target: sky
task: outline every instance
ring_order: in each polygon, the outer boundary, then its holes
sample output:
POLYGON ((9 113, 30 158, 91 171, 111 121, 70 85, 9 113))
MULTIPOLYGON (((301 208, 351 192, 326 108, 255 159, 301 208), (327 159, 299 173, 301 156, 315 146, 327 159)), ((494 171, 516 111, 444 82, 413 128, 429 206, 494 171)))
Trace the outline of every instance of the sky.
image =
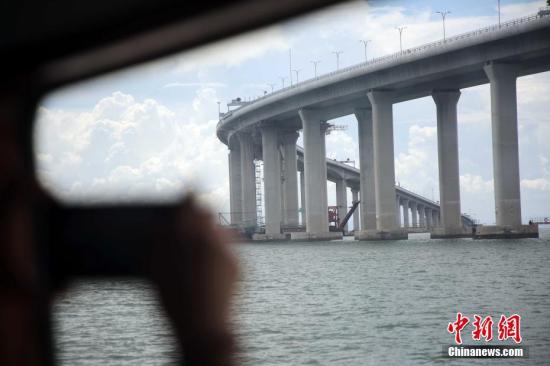
MULTIPOLYGON (((230 100, 238 97, 252 99, 289 83, 288 52, 292 49, 292 63, 301 81, 314 76, 313 61, 318 61, 318 75, 336 70, 335 51, 341 51, 340 68, 365 61, 365 49, 360 40, 369 40, 367 58, 377 57, 399 51, 399 35, 395 27, 404 26, 403 47, 408 48, 439 40, 443 37, 441 16, 435 11, 451 11, 446 20, 446 37, 498 23, 497 1, 397 0, 351 1, 350 2, 176 55, 59 89, 46 96, 40 103, 35 124, 35 142, 37 174, 42 185, 61 201, 82 204, 113 202, 171 201, 190 191, 215 212, 229 212, 227 147, 216 138, 215 129, 218 119, 218 100, 223 112, 230 100)), ((550 101, 550 72, 518 78, 517 82, 522 220, 550 216, 550 117, 545 107, 550 101)), ((489 85, 462 89, 458 107, 459 154, 462 211, 487 224, 494 223, 494 204, 489 85)), ((394 104, 394 136, 396 180, 403 187, 435 200, 439 198, 435 104, 431 98, 423 98, 394 104)), ((346 127, 327 136, 327 156, 341 161, 349 158, 358 164, 357 123, 352 115, 329 122, 346 127)), ((546 1, 501 0, 501 21, 535 13, 546 1)), ((329 204, 335 204, 335 184, 328 182, 329 204)))

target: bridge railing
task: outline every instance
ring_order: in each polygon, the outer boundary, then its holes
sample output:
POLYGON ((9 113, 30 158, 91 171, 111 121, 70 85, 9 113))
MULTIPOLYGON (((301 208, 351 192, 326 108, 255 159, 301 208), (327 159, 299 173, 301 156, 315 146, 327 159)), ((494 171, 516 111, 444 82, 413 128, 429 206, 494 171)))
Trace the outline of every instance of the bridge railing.
POLYGON ((541 8, 538 13, 519 18, 493 25, 488 26, 454 36, 400 51, 387 55, 374 58, 368 61, 353 65, 309 79, 267 94, 247 103, 247 104, 224 114, 221 121, 231 116, 233 112, 247 106, 264 99, 276 95, 325 79, 359 69, 372 67, 412 55, 416 55, 435 48, 463 40, 481 36, 490 33, 506 30, 519 25, 539 20, 550 15, 550 6, 541 8))

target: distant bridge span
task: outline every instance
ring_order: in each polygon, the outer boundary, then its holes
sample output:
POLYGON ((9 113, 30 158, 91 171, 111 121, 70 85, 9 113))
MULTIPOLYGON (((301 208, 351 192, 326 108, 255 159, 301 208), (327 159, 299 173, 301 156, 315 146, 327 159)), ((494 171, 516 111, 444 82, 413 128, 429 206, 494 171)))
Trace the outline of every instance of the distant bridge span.
MULTIPOLYGON (((403 209, 397 213, 399 223, 405 228, 420 228, 429 229, 439 226, 440 214, 440 208, 439 203, 417 194, 404 188, 399 186, 395 186, 396 200, 396 204, 403 209)), ((343 179, 352 192, 352 196, 358 197, 358 193, 360 190, 360 170, 352 166, 328 158, 326 159, 327 169, 327 180, 336 183, 343 179)), ((303 148, 297 146, 298 166, 298 171, 303 172, 304 153, 303 148)), ((462 222, 464 227, 471 227, 475 225, 474 220, 467 215, 462 215, 462 222)), ((349 206, 346 196, 340 206, 344 209, 349 206)), ((358 215, 354 215, 354 224, 355 230, 359 226, 358 221, 358 215)))

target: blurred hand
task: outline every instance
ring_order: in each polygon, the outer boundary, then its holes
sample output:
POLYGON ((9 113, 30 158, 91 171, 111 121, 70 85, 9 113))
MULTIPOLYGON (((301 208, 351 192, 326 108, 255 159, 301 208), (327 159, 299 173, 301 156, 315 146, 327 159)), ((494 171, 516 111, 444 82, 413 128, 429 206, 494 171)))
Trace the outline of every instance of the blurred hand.
POLYGON ((151 260, 151 276, 158 288, 161 300, 173 324, 184 354, 185 365, 234 365, 235 342, 229 323, 232 296, 238 275, 237 262, 228 245, 230 239, 215 225, 211 216, 201 209, 189 198, 182 203, 173 222, 166 225, 167 231, 158 234, 158 240, 154 245, 151 260))

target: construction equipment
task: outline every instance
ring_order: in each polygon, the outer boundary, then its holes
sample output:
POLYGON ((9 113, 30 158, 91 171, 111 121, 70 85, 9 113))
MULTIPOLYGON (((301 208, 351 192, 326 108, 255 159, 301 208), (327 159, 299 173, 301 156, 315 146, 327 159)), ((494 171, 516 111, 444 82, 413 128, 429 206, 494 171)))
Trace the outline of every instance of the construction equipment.
POLYGON ((360 202, 360 200, 356 201, 355 201, 350 209, 341 222, 339 228, 342 229, 344 228, 351 217, 357 208, 360 202))
POLYGON ((328 215, 329 227, 330 231, 339 231, 343 230, 349 220, 359 205, 360 201, 359 200, 354 202, 352 206, 342 219, 339 217, 341 217, 338 206, 328 206, 328 215))
POLYGON ((333 131, 340 131, 347 130, 347 126, 343 125, 335 125, 327 123, 327 127, 325 131, 325 134, 328 135, 333 131))

